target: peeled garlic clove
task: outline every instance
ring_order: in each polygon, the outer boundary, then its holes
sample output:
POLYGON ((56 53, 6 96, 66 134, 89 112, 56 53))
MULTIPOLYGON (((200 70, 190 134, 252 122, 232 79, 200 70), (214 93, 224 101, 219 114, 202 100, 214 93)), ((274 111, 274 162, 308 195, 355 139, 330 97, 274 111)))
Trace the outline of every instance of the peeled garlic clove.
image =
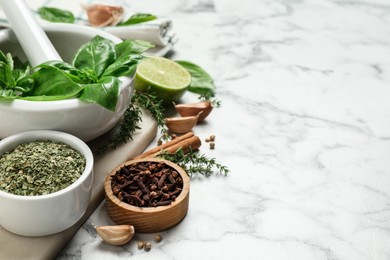
POLYGON ((100 226, 96 227, 96 230, 100 237, 107 243, 113 245, 122 245, 128 242, 133 238, 135 231, 133 226, 131 225, 118 225, 116 226, 100 226))
POLYGON ((198 122, 202 121, 209 115, 213 108, 212 103, 209 101, 204 101, 202 102, 193 103, 187 104, 179 104, 175 105, 176 110, 180 115, 184 117, 189 116, 193 116, 197 115, 201 112, 203 112, 199 115, 198 122))
POLYGON ((165 119, 165 121, 166 125, 171 132, 180 134, 189 132, 196 125, 199 115, 199 114, 195 116, 180 117, 168 118, 165 119))
POLYGON ((118 24, 122 18, 124 11, 125 10, 121 7, 104 5, 97 4, 92 5, 84 6, 83 7, 87 14, 90 25, 98 27, 109 26, 114 26, 118 24))

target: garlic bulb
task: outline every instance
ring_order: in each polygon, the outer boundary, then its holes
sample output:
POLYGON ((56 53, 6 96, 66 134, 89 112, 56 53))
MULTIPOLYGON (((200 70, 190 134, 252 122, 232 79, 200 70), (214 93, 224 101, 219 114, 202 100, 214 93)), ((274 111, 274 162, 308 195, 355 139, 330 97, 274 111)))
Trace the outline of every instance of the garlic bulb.
POLYGON ((87 14, 90 25, 97 27, 110 26, 114 26, 118 24, 121 20, 124 12, 124 9, 121 7, 105 5, 98 4, 95 4, 91 5, 83 6, 87 14))
POLYGON ((135 231, 133 226, 131 225, 118 225, 116 226, 100 226, 96 227, 96 230, 100 237, 106 242, 112 245, 122 245, 128 242, 133 238, 135 231))

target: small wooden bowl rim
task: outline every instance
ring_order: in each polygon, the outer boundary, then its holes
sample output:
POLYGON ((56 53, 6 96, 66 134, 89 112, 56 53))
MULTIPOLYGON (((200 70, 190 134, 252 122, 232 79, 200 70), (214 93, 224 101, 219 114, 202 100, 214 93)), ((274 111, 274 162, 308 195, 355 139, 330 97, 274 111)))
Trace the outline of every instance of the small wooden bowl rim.
POLYGON ((168 210, 176 206, 182 202, 186 197, 189 192, 190 183, 190 179, 185 171, 178 165, 170 161, 164 159, 152 158, 143 158, 131 160, 121 164, 111 171, 107 176, 105 180, 105 185, 104 185, 106 196, 108 196, 112 202, 113 202, 118 206, 126 210, 134 212, 143 213, 154 213, 163 211, 168 210), (160 206, 154 207, 140 207, 129 204, 122 201, 116 196, 113 193, 111 186, 111 176, 115 175, 118 170, 125 166, 133 164, 139 162, 162 162, 174 169, 179 173, 183 180, 183 188, 181 192, 177 198, 169 205, 160 206))

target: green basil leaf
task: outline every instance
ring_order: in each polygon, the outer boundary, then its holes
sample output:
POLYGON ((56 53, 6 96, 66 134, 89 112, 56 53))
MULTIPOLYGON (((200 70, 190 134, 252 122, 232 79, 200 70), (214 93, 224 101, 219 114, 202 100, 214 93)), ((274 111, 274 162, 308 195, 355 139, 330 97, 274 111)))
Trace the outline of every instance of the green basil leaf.
POLYGON ((24 70, 28 69, 30 72, 30 66, 28 62, 22 62, 16 55, 14 58, 13 56, 14 68, 15 69, 24 70))
POLYGON ((103 76, 115 76, 117 77, 127 75, 133 75, 136 69, 136 65, 145 57, 139 54, 155 46, 150 43, 145 41, 135 40, 126 40, 114 46, 116 50, 117 56, 117 60, 108 67, 104 72, 103 76))
POLYGON ((197 65, 188 61, 174 61, 176 62, 182 66, 190 73, 191 77, 191 83, 188 89, 190 91, 199 94, 211 96, 211 97, 215 95, 216 85, 215 87, 214 81, 212 78, 204 69, 197 65))
POLYGON ((124 22, 117 25, 118 26, 125 26, 137 24, 146 22, 150 21, 158 19, 157 18, 156 16, 151 14, 145 13, 137 13, 133 15, 129 18, 129 19, 124 22))
POLYGON ((135 72, 137 64, 144 58, 142 55, 136 54, 131 54, 127 55, 124 55, 120 58, 118 59, 106 69, 102 77, 107 76, 113 76, 118 77, 126 75, 131 75, 135 72))
POLYGON ((0 61, 1 61, 5 63, 7 63, 7 59, 5 54, 0 50, 0 61))
POLYGON ((63 96, 59 96, 53 95, 55 96, 49 96, 43 95, 41 96, 33 96, 19 97, 19 99, 33 101, 51 101, 62 100, 67 99, 73 97, 71 96, 66 96, 68 95, 63 96))
POLYGON ((73 81, 77 83, 84 84, 93 83, 98 81, 93 72, 94 71, 88 70, 80 70, 75 68, 71 65, 65 62, 61 61, 48 61, 38 66, 38 68, 44 66, 50 66, 55 67, 65 72, 73 81))
POLYGON ((82 93, 79 98, 84 101, 95 103, 100 105, 111 111, 115 111, 116 106, 118 99, 119 94, 120 80, 115 77, 102 77, 98 83, 90 84, 85 85, 82 93))
POLYGON ((88 71, 93 71, 98 80, 104 72, 107 67, 116 60, 116 55, 115 46, 113 42, 109 40, 97 35, 91 40, 82 46, 77 52, 72 62, 73 66, 78 69, 88 71))
POLYGON ((31 95, 36 96, 61 96, 65 98, 75 97, 82 91, 83 87, 75 82, 63 71, 53 66, 45 65, 43 64, 39 66, 40 69, 32 74, 34 80, 36 85, 35 89, 32 91, 31 95))
POLYGON ((18 97, 15 94, 14 90, 8 89, 0 89, 0 99, 14 99, 18 97))
POLYGON ((35 85, 35 81, 31 75, 27 75, 25 76, 20 78, 16 83, 15 90, 20 92, 22 93, 26 93, 30 92, 34 89, 35 85))
POLYGON ((151 48, 155 47, 156 46, 150 43, 150 42, 139 40, 132 40, 128 39, 118 44, 117 43, 115 47, 117 54, 117 55, 120 59, 120 57, 135 53, 140 54, 146 51, 151 48))
POLYGON ((2 61, 0 61, 0 86, 1 86, 6 89, 8 88, 9 89, 13 88, 14 84, 15 84, 14 81, 12 69, 8 64, 2 61))
POLYGON ((9 53, 7 53, 6 56, 7 63, 10 67, 12 71, 14 68, 14 62, 11 54, 9 53))
POLYGON ((70 11, 64 10, 58 8, 46 7, 42 7, 38 9, 38 13, 42 19, 52 22, 72 23, 74 23, 75 19, 74 15, 70 11))
POLYGON ((12 71, 13 77, 16 82, 19 81, 24 78, 30 75, 30 69, 28 68, 24 70, 15 69, 12 71))

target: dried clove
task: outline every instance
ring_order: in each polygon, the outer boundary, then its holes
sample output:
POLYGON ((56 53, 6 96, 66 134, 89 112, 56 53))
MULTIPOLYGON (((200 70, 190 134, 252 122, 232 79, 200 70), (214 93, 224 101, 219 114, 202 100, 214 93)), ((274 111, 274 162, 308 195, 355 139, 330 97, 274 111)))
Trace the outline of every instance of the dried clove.
POLYGON ((181 192, 183 187, 183 181, 179 173, 169 166, 163 163, 149 162, 139 162, 121 167, 111 178, 111 187, 115 196, 122 201, 135 206, 144 207, 153 207, 169 205, 174 201, 181 192))

